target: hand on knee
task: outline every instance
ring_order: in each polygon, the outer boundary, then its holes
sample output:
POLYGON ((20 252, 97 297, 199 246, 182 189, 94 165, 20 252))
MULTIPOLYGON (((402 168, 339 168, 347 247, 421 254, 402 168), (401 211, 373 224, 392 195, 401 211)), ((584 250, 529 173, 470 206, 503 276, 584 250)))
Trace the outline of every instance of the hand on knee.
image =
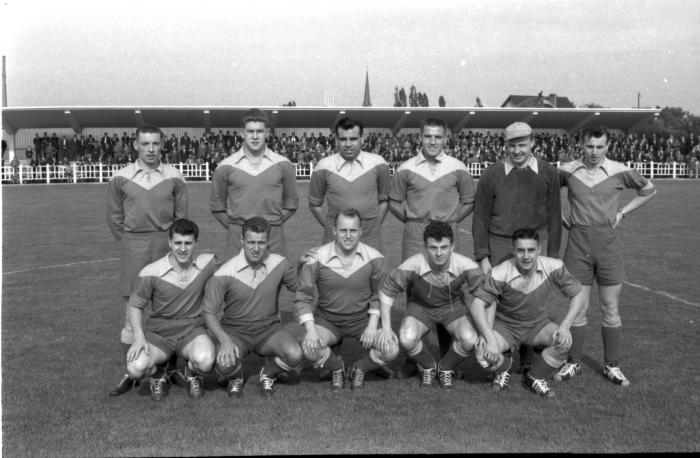
POLYGON ((389 363, 397 358, 399 351, 399 346, 395 343, 392 342, 388 347, 385 352, 381 351, 378 347, 373 347, 371 351, 375 352, 375 353, 380 360, 385 363, 389 363))

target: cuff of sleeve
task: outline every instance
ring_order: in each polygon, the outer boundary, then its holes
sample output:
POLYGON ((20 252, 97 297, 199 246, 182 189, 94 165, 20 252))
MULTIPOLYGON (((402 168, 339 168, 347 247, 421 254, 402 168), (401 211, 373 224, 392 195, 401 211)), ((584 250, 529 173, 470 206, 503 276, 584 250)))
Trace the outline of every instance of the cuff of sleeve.
POLYGON ((393 304, 393 298, 388 296, 385 293, 381 292, 379 294, 379 300, 381 305, 383 306, 385 305, 391 307, 393 304))
POLYGON ((373 315, 380 316, 380 311, 377 309, 371 308, 373 309, 369 309, 368 313, 369 315, 373 315))
POLYGON ((306 313, 299 316, 299 321, 300 325, 304 325, 306 322, 310 321, 314 321, 313 313, 306 313))

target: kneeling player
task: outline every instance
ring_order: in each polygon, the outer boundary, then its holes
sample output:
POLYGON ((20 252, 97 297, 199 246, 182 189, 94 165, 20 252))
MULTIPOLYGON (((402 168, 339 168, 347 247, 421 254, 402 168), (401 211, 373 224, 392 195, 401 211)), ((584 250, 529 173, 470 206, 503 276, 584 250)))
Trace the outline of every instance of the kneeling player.
POLYGON ((467 257, 453 252, 454 235, 449 224, 435 221, 427 225, 423 235, 426 252, 417 254, 409 258, 386 277, 380 292, 381 321, 382 325, 381 348, 385 350, 398 339, 391 328, 391 307, 396 296, 404 290, 409 290, 406 314, 400 326, 400 344, 423 372, 421 386, 434 386, 436 370, 441 388, 451 389, 453 385, 454 369, 472 350, 477 340, 477 334, 467 317, 463 286, 467 285, 470 292, 484 279, 479 266, 467 257), (437 322, 443 324, 453 339, 449 349, 438 365, 423 343, 422 339, 437 322))
POLYGON ((216 269, 216 257, 212 254, 201 254, 195 257, 194 252, 198 238, 198 227, 194 222, 184 219, 175 220, 169 230, 169 254, 141 270, 136 287, 128 302, 131 322, 134 329, 134 341, 127 353, 127 371, 133 380, 151 376, 150 390, 152 399, 158 401, 167 394, 168 374, 167 361, 175 352, 186 360, 185 374, 189 397, 199 398, 202 394, 200 373, 210 372, 214 362, 214 345, 205 330, 200 308, 206 282, 216 269), (152 313, 147 319, 144 330, 142 323, 142 310, 151 301, 152 313))
POLYGON ((492 269, 481 286, 475 290, 470 310, 480 334, 484 339, 484 358, 495 375, 492 387, 497 391, 507 387, 510 377, 511 357, 505 353, 521 344, 545 349, 536 359, 531 369, 525 376, 524 384, 540 396, 553 397, 554 393, 548 386, 546 379, 550 377, 564 364, 571 341, 570 325, 585 305, 580 283, 568 271, 561 260, 541 256, 538 232, 529 228, 515 230, 512 236, 514 258, 510 258, 492 269), (555 324, 549 319, 546 301, 549 293, 556 288, 570 300, 568 312, 560 324, 555 324), (493 330, 488 324, 485 308, 497 303, 493 330))
POLYGON ((301 348, 289 331, 282 326, 278 312, 278 297, 282 282, 292 292, 296 292, 296 271, 285 257, 268 251, 268 240, 270 233, 270 223, 262 217, 252 217, 244 222, 242 229, 242 250, 218 269, 207 284, 203 304, 203 313, 207 327, 218 340, 216 355, 216 370, 227 382, 227 392, 229 396, 241 396, 245 380, 242 369, 242 359, 252 351, 261 356, 267 357, 259 376, 263 395, 273 395, 273 386, 279 373, 289 371, 299 365, 302 359, 301 348))
POLYGON ((365 373, 381 369, 384 375, 391 373, 385 365, 397 357, 398 345, 394 344, 384 353, 377 347, 377 333, 379 318, 378 304, 376 297, 387 270, 384 256, 373 248, 359 241, 362 233, 360 214, 354 208, 338 213, 334 222, 333 233, 335 240, 311 252, 310 259, 301 266, 298 276, 298 286, 296 302, 300 323, 307 329, 302 344, 304 355, 315 367, 329 369, 332 374, 331 389, 335 391, 344 388, 345 366, 338 350, 343 337, 353 337, 358 339, 369 354, 355 363, 350 371, 351 389, 363 388, 365 373))

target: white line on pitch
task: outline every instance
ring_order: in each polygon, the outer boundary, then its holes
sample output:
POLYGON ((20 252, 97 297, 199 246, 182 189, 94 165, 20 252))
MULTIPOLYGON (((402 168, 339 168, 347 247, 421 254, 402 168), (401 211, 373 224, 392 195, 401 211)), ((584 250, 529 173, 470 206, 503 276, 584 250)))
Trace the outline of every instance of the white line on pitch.
POLYGON ((43 270, 57 268, 68 267, 76 265, 106 262, 115 261, 120 259, 118 258, 106 258, 108 259, 85 261, 81 261, 70 263, 55 265, 46 266, 42 266, 34 268, 20 270, 7 272, 3 272, 3 275, 8 275, 21 273, 25 273, 39 270, 43 270))
POLYGON ((697 307, 700 307, 700 303, 691 302, 681 298, 671 293, 663 291, 657 291, 641 285, 627 281, 624 281, 625 284, 641 289, 647 292, 651 292, 685 304, 697 307))

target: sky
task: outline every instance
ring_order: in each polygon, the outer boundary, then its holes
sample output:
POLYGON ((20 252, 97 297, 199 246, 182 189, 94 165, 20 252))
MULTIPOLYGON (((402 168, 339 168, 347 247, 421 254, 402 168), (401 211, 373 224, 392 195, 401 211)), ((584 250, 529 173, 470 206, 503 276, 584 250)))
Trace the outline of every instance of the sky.
POLYGON ((442 94, 448 106, 470 107, 478 96, 486 107, 500 106, 509 95, 555 94, 567 97, 577 105, 594 103, 613 108, 636 108, 639 94, 642 107, 679 106, 700 116, 700 2, 693 0, 556 1, 544 0, 401 1, 357 0, 341 2, 303 0, 275 1, 76 1, 3 0, 1 46, 6 62, 8 107, 79 106, 277 106, 292 100, 299 106, 324 106, 324 93, 333 92, 335 106, 360 106, 363 100, 365 72, 369 73, 372 106, 393 106, 395 86, 426 92, 433 107, 442 94))

